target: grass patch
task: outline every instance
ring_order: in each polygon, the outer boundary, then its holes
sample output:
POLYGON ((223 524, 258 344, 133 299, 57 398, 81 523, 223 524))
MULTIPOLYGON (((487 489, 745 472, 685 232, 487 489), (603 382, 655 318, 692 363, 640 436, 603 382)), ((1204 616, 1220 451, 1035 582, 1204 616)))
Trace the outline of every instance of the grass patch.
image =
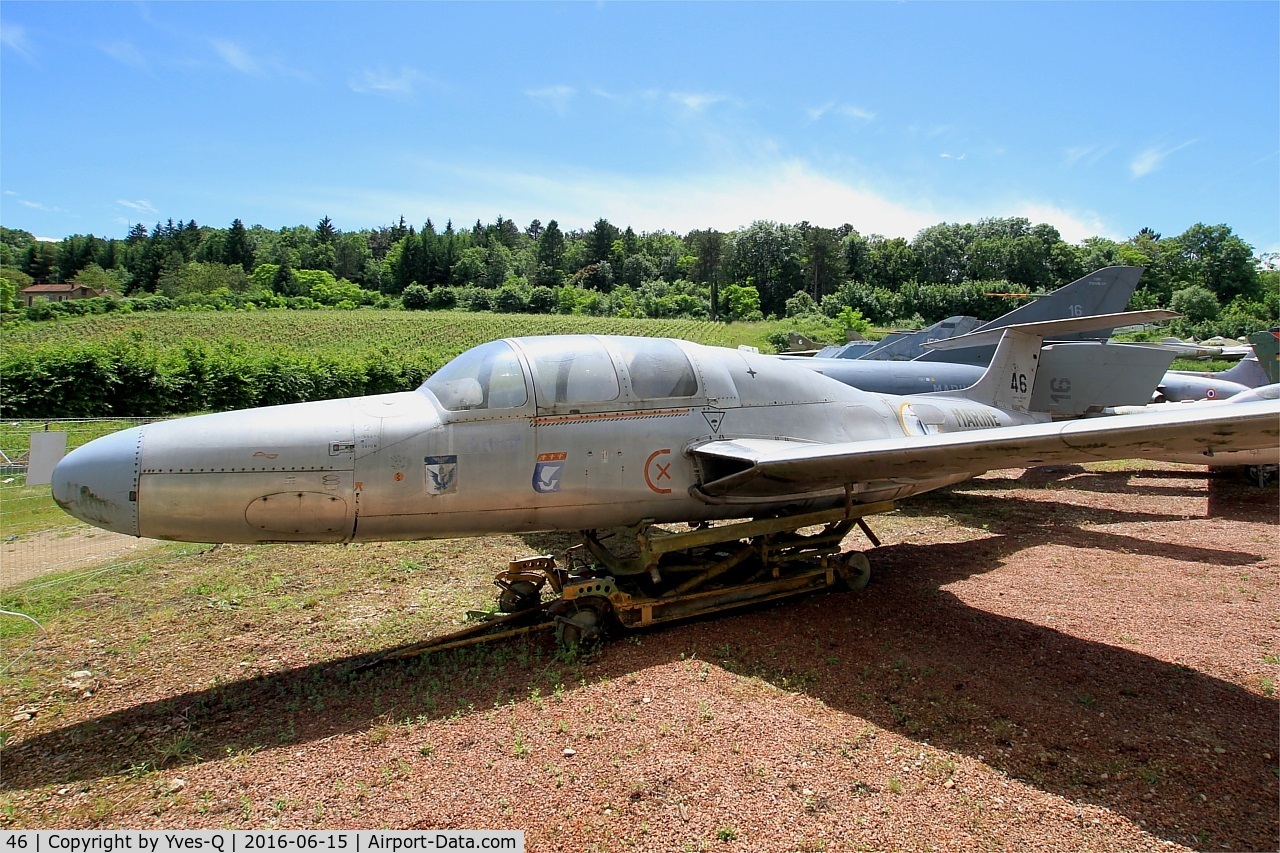
POLYGON ((0 482, 0 537, 7 541, 15 537, 35 532, 79 526, 84 527, 83 523, 63 512, 52 499, 49 485, 25 486, 25 474, 14 474, 0 478, 11 482, 0 482))

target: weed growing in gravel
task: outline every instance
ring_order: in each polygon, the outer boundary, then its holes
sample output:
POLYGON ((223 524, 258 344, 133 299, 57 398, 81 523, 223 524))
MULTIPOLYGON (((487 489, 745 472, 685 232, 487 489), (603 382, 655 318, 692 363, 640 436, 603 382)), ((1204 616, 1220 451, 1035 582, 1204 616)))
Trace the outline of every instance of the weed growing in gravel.
POLYGON ((716 829, 716 840, 726 843, 736 840, 738 837, 736 829, 731 826, 722 826, 716 829))
POLYGON ((186 731, 177 735, 159 746, 157 750, 159 759, 158 766, 166 767, 193 759, 199 760, 194 754, 194 738, 190 731, 186 731))

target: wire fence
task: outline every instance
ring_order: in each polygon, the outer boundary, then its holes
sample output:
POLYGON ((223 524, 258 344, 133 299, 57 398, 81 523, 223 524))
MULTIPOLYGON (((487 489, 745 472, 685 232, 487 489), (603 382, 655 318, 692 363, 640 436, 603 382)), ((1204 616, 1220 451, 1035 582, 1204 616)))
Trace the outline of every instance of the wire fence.
POLYGON ((0 587, 8 587, 44 574, 84 569, 93 570, 138 559, 158 544, 154 541, 117 534, 91 527, 63 513, 53 500, 49 485, 27 485, 32 433, 61 431, 67 435, 67 452, 108 433, 152 422, 156 418, 112 418, 108 419, 48 419, 33 421, 6 421, 0 424, 0 587))

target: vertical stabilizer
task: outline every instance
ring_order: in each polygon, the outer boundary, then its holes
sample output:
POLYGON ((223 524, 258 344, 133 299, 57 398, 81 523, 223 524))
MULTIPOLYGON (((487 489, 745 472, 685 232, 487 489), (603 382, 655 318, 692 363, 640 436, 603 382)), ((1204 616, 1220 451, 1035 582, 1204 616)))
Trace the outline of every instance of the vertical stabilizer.
POLYGON ((953 396, 962 396, 973 401, 1014 412, 1028 412, 1035 383, 1043 337, 1031 332, 1010 328, 1004 330, 988 368, 978 382, 966 389, 949 393, 953 396))
POLYGON ((1274 328, 1268 331, 1263 331, 1255 333, 1249 337, 1259 362, 1270 384, 1280 383, 1280 328, 1274 328))
MULTIPOLYGON (((1142 267, 1112 266, 1092 272, 1034 301, 985 324, 974 330, 975 333, 1019 325, 1122 312, 1128 304, 1144 271, 1142 267)), ((985 364, 991 357, 992 348, 979 346, 951 350, 945 353, 927 352, 916 359, 922 361, 946 361, 969 364, 985 364)), ((1085 332, 1061 335, 1058 340, 1106 339, 1113 329, 1098 327, 1085 332)))
POLYGON ((1059 339, 1063 336, 1097 328, 1163 321, 1180 316, 1167 310, 1149 310, 1033 323, 979 332, 933 343, 934 350, 956 350, 977 345, 986 345, 998 335, 998 342, 990 365, 977 382, 968 388, 944 393, 1016 412, 1054 412, 1077 415, 1095 404, 1083 398, 1101 394, 1096 383, 1077 400, 1072 391, 1078 377, 1088 381, 1087 370, 1107 371, 1119 369, 1126 377, 1142 384, 1141 399, 1148 399, 1170 361, 1167 355, 1158 360, 1136 358, 1132 368, 1113 361, 1113 356, 1124 361, 1123 345, 1108 346, 1094 343, 1074 344, 1094 352, 1067 350, 1058 366, 1062 374, 1049 373, 1049 393, 1041 395, 1056 405, 1032 407, 1037 372, 1043 373, 1042 346, 1046 338, 1059 339))
MULTIPOLYGON (((1253 388, 1274 383, 1274 379, 1268 376, 1259 357, 1247 357, 1238 362, 1232 367, 1224 371, 1207 375, 1212 378, 1237 383, 1248 388, 1253 388)), ((1271 362, 1274 370, 1276 362, 1273 355, 1271 362)))

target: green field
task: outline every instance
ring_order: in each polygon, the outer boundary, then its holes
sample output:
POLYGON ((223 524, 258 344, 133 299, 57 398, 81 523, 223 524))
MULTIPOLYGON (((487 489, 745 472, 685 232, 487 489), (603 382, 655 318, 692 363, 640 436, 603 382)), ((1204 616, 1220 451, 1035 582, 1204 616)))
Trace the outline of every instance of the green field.
POLYGON ((686 319, 635 319, 565 315, 504 315, 487 313, 359 310, 355 311, 311 311, 265 310, 226 312, 215 311, 113 314, 69 318, 8 328, 3 332, 6 350, 53 345, 76 346, 90 341, 105 345, 143 345, 178 348, 196 342, 255 348, 286 348, 293 352, 325 354, 391 351, 397 354, 414 353, 434 368, 467 348, 502 337, 551 334, 617 334, 680 338, 706 344, 728 346, 751 345, 770 350, 767 335, 796 325, 790 321, 730 324, 686 319))

